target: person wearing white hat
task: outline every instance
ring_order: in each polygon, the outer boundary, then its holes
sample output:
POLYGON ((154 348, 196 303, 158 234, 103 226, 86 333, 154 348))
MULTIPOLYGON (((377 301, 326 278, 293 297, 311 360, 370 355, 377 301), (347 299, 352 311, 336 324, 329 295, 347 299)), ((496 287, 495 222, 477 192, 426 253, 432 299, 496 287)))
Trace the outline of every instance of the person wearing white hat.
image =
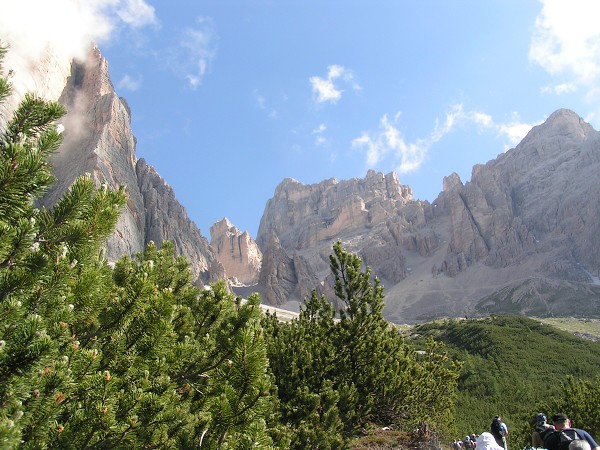
POLYGON ((477 437, 476 444, 476 450, 504 450, 504 447, 499 445, 493 435, 489 432, 483 432, 477 437))

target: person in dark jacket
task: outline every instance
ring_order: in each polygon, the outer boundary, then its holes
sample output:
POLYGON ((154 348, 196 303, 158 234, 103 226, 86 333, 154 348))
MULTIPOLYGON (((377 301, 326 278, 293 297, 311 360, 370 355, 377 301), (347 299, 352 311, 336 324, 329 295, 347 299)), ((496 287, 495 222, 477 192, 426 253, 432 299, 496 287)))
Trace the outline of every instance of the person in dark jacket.
POLYGON ((500 416, 495 416, 490 426, 490 432, 494 437, 498 445, 504 448, 504 450, 507 450, 507 437, 509 433, 508 428, 500 416))
POLYGON ((590 446, 591 450, 600 450, 600 446, 588 432, 582 429, 572 428, 571 421, 566 414, 558 413, 552 417, 555 431, 549 430, 541 434, 544 443, 544 447, 550 450, 564 450, 565 446, 565 439, 561 439, 561 434, 567 434, 572 440, 571 444, 566 443, 566 448, 570 450, 572 445, 577 443, 578 440, 585 440, 590 446), (565 431, 570 433, 561 433, 565 431))

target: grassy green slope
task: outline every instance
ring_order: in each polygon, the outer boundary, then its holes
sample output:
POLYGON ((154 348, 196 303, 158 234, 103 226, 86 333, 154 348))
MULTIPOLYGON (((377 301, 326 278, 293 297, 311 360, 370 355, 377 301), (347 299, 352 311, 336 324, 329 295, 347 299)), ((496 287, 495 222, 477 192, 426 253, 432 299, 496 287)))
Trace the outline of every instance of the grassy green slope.
POLYGON ((600 374, 600 344, 580 338, 550 325, 522 316, 494 316, 484 319, 449 320, 422 324, 412 330, 417 343, 428 334, 447 344, 453 357, 464 362, 459 387, 460 392, 456 413, 458 438, 474 432, 478 434, 487 430, 494 415, 500 414, 509 426, 511 449, 523 448, 529 441, 533 416, 538 412, 553 413, 553 411, 538 411, 539 405, 560 390, 560 383, 568 375, 588 379, 594 378, 600 374))
POLYGON ((554 326, 559 329, 589 340, 600 342, 600 319, 588 318, 583 319, 572 317, 558 317, 554 318, 545 318, 539 319, 544 323, 554 326))

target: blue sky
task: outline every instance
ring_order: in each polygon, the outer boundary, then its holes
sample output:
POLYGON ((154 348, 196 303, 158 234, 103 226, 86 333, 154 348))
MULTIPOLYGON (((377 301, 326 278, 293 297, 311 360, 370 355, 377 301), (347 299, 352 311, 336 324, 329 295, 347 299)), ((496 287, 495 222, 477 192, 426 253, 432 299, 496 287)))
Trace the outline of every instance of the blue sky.
POLYGON ((119 95, 126 99, 132 110, 132 127, 137 140, 137 157, 146 159, 171 186, 192 219, 208 239, 210 226, 224 217, 255 237, 266 202, 282 180, 288 176, 309 185, 335 176, 338 180, 365 176, 369 168, 385 173, 396 171, 402 183, 412 186, 415 198, 433 201, 441 191, 443 177, 456 171, 464 182, 469 181, 473 165, 487 162, 518 143, 532 126, 540 123, 557 108, 571 108, 598 129, 600 114, 597 87, 600 80, 600 29, 594 21, 600 16, 600 2, 579 0, 467 0, 301 1, 225 0, 195 1, 161 0, 54 0, 52 9, 44 10, 47 0, 0 1, 5 19, 0 18, 0 30, 10 30, 26 10, 46 19, 29 35, 72 44, 94 40, 108 61, 111 78, 119 95), (54 27, 45 29, 48 16, 54 17, 54 27))

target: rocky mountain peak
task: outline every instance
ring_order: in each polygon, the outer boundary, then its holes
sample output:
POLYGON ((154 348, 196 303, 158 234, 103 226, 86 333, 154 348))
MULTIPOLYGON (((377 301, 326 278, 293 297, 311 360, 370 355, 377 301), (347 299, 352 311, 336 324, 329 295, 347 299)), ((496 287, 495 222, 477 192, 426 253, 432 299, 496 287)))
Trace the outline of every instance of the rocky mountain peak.
POLYGON ((159 245, 165 240, 174 241, 177 253, 185 256, 190 262, 194 277, 208 278, 208 269, 214 259, 214 253, 208 243, 176 199, 173 191, 163 179, 145 161, 136 159, 136 142, 131 130, 131 120, 129 107, 124 100, 118 97, 110 80, 107 62, 96 47, 92 47, 86 58, 80 61, 64 61, 49 57, 37 61, 35 72, 52 74, 57 68, 68 67, 69 71, 65 77, 48 75, 53 81, 46 90, 43 84, 36 85, 36 94, 51 100, 57 100, 65 106, 68 112, 62 121, 65 127, 63 144, 53 157, 52 162, 56 182, 41 202, 50 207, 71 185, 75 178, 88 172, 98 184, 105 183, 110 187, 126 186, 128 202, 118 221, 115 232, 107 241, 107 258, 116 259, 123 255, 132 255, 142 251, 151 239, 159 245), (62 78, 62 91, 56 88, 62 78))
POLYGON ((462 187, 463 185, 459 175, 455 172, 452 173, 452 174, 443 178, 443 192, 446 192, 451 190, 455 188, 462 187))
POLYGON ((211 245, 203 236, 176 199, 174 191, 147 162, 136 157, 136 142, 131 131, 129 106, 115 92, 109 77, 107 63, 94 47, 84 61, 65 61, 48 53, 38 61, 29 83, 40 96, 62 102, 69 111, 65 119, 64 143, 52 161, 57 182, 43 200, 49 206, 83 173, 89 172, 96 181, 114 187, 127 185, 128 203, 107 246, 107 255, 113 259, 142 251, 148 241, 173 240, 177 251, 190 261, 193 274, 205 282, 227 277, 233 290, 256 289, 267 303, 289 305, 305 299, 314 289, 333 300, 329 261, 333 243, 340 239, 345 248, 360 255, 363 260, 381 280, 386 289, 386 317, 393 322, 417 321, 440 316, 461 316, 490 312, 559 311, 564 299, 587 302, 586 314, 600 311, 600 293, 593 282, 600 274, 600 184, 600 134, 575 113, 565 108, 552 113, 544 123, 533 128, 519 145, 485 164, 475 165, 470 181, 463 183, 456 172, 443 179, 443 191, 434 202, 414 201, 411 188, 402 184, 394 171, 386 174, 370 170, 365 177, 345 180, 330 179, 307 185, 288 177, 277 186, 262 215, 256 242, 225 218, 211 227, 211 245))
POLYGON ((211 240, 211 246, 214 250, 217 258, 223 267, 226 276, 235 286, 240 284, 247 285, 257 284, 262 260, 262 254, 256 243, 251 237, 247 231, 242 232, 225 217, 213 225, 210 230, 211 240))
POLYGON ((570 134, 571 130, 579 130, 579 134, 583 136, 587 135, 589 132, 593 132, 594 130, 592 126, 576 113, 569 109, 563 108, 557 110, 551 114, 543 124, 546 127, 554 129, 557 134, 567 135, 570 134))
MULTIPOLYGON (((270 276, 260 277, 269 301, 279 304, 291 300, 300 300, 316 287, 323 292, 331 291, 327 259, 334 241, 340 239, 346 248, 359 254, 386 286, 386 316, 394 321, 417 320, 443 315, 481 314, 477 308, 489 308, 494 292, 502 290, 500 310, 511 304, 506 297, 512 292, 523 292, 517 287, 534 278, 555 280, 542 285, 561 285, 561 291, 574 289, 577 283, 592 283, 591 273, 600 273, 600 231, 597 219, 600 214, 600 193, 597 175, 600 171, 600 134, 571 110, 563 109, 555 112, 542 124, 535 127, 517 147, 501 154, 494 160, 474 166, 471 179, 464 184, 455 172, 443 179, 443 191, 433 203, 414 201, 409 187, 401 186, 395 173, 385 175, 370 170, 364 179, 332 180, 312 185, 288 181, 280 185, 265 209, 257 239, 264 254, 263 271, 270 276), (277 274, 285 274, 280 283, 277 274), (484 296, 487 302, 477 303, 484 296)), ((527 304, 527 308, 550 308, 547 296, 527 304)), ((588 295, 594 288, 579 289, 588 295)))
POLYGON ((310 185, 305 185, 292 179, 286 179, 278 186, 273 197, 268 202, 258 230, 257 242, 262 250, 272 232, 276 233, 282 245, 301 248, 320 240, 328 238, 340 232, 351 223, 355 226, 371 226, 381 221, 385 215, 384 210, 411 202, 413 197, 411 188, 400 184, 397 175, 393 172, 386 175, 370 170, 364 179, 356 178, 339 182, 334 178, 310 185), (294 230, 289 233, 285 230, 294 230))
POLYGON ((591 135, 597 133, 590 124, 586 122, 576 113, 568 109, 559 109, 550 115, 545 122, 532 128, 525 138, 521 141, 520 146, 531 146, 533 142, 538 142, 538 146, 546 146, 552 139, 558 139, 561 141, 571 141, 580 142, 586 139, 591 135))

